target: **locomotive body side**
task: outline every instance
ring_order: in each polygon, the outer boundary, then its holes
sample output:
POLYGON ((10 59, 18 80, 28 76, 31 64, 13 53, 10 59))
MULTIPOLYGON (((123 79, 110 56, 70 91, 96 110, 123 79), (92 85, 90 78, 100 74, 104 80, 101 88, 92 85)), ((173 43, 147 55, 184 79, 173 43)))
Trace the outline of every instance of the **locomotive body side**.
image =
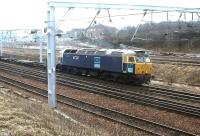
POLYGON ((121 73, 122 69, 122 57, 105 56, 89 55, 70 54, 64 54, 63 56, 63 60, 62 65, 72 67, 76 67, 76 68, 92 70, 101 71, 114 72, 121 73))

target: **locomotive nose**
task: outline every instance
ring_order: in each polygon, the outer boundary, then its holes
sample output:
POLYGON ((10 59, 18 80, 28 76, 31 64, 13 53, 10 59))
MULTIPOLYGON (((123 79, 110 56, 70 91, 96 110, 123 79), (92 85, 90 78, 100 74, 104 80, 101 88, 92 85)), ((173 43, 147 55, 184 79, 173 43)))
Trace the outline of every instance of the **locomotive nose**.
POLYGON ((148 63, 144 64, 146 63, 137 63, 136 66, 136 74, 151 74, 151 69, 152 65, 148 63))
POLYGON ((143 72, 142 70, 142 74, 145 74, 144 70, 143 72))

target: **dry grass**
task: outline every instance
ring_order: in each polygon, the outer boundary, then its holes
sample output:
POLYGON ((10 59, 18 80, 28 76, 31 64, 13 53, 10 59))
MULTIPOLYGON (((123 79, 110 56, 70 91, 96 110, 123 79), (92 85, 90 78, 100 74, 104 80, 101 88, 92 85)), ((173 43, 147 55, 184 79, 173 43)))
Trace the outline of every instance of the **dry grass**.
POLYGON ((96 128, 93 128, 85 126, 79 123, 75 122, 70 119, 68 119, 64 116, 52 110, 45 104, 41 102, 36 101, 32 101, 18 97, 9 92, 2 88, 0 88, 0 110, 1 108, 0 115, 0 135, 2 136, 6 135, 7 136, 26 136, 30 136, 34 135, 39 136, 57 136, 55 135, 64 136, 96 136, 109 135, 105 132, 101 131, 96 128))
POLYGON ((186 80, 187 83, 190 84, 200 84, 200 71, 195 71, 192 73, 190 73, 186 80))
POLYGON ((169 84, 176 83, 183 83, 192 85, 195 84, 200 84, 200 67, 184 66, 177 65, 163 64, 154 64, 153 67, 154 71, 153 75, 154 74, 156 78, 154 79, 165 81, 169 83, 169 84))

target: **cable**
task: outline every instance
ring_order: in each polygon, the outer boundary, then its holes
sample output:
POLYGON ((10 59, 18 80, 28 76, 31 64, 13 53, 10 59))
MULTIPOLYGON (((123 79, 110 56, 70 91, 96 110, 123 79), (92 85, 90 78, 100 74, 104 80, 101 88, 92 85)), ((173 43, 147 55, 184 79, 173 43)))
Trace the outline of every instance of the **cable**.
POLYGON ((109 18, 109 21, 112 22, 112 20, 110 14, 109 9, 107 9, 109 18))
POLYGON ((182 16, 182 11, 179 16, 178 21, 179 22, 182 16))
POLYGON ((200 15, 197 13, 196 13, 198 17, 198 22, 200 19, 200 15))
POLYGON ((96 18, 99 14, 101 10, 102 9, 99 9, 96 14, 95 16, 87 28, 86 28, 85 32, 86 34, 88 30, 91 26, 95 20, 96 18))
POLYGON ((144 18, 147 13, 147 11, 145 11, 142 18, 140 22, 137 26, 135 31, 131 39, 132 42, 135 38, 135 36, 140 26, 142 21, 143 21, 144 18))
MULTIPOLYGON (((132 14, 128 14, 118 15, 114 15, 110 16, 112 15, 108 16, 110 15, 106 16, 99 16, 95 18, 97 19, 102 18, 106 18, 111 17, 109 18, 114 17, 118 17, 131 16, 138 15, 142 15, 145 13, 136 13, 132 14)), ((73 19, 59 20, 55 20, 58 21, 69 21, 72 20, 70 21, 76 20, 74 21, 79 20, 87 20, 92 18, 79 18, 77 19, 73 18, 75 19, 71 18, 73 19)), ((163 13, 166 11, 159 11, 157 12, 151 12, 154 13, 163 13)), ((146 14, 151 14, 149 13, 148 13, 146 14)))
POLYGON ((69 8, 65 13, 66 14, 62 15, 64 16, 59 19, 60 21, 59 22, 61 22, 59 25, 58 23, 55 29, 56 30, 64 23, 62 22, 61 21, 61 19, 65 17, 71 10, 73 8, 69 8))

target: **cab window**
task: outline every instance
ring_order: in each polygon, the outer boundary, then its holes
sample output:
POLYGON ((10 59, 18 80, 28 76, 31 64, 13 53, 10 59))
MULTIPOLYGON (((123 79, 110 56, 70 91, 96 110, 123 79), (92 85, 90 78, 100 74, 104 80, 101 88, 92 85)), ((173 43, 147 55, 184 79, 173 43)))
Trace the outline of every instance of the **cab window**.
POLYGON ((136 62, 144 62, 144 57, 137 57, 136 60, 136 62))
POLYGON ((141 63, 150 63, 150 58, 148 57, 136 57, 136 62, 141 63))
POLYGON ((145 62, 149 63, 150 62, 150 58, 149 57, 145 57, 145 62))
POLYGON ((128 57, 128 62, 135 62, 135 58, 133 57, 128 57))

